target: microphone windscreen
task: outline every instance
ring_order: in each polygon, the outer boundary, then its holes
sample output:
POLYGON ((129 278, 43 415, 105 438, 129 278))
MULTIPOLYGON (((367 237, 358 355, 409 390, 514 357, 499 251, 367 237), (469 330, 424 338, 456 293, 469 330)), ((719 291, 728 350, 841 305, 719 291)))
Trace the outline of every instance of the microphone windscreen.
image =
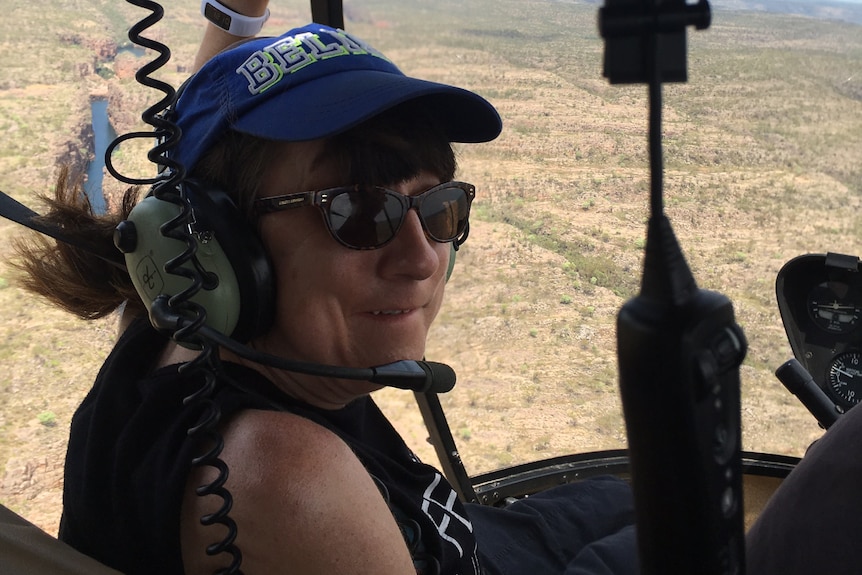
POLYGON ((456 377, 453 369, 445 364, 432 362, 408 360, 403 360, 370 368, 374 375, 367 380, 387 386, 418 392, 444 393, 450 391, 455 383, 456 377))
POLYGON ((450 366, 442 363, 421 361, 419 363, 428 374, 430 381, 428 387, 425 391, 435 393, 445 393, 451 390, 454 386, 456 382, 456 373, 450 366))

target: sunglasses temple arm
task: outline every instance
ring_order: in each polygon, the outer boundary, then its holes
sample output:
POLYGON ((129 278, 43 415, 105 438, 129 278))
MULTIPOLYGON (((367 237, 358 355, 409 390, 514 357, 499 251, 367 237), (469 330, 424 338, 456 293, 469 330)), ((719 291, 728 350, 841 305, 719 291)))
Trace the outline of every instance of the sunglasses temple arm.
POLYGON ((470 227, 469 218, 466 223, 465 228, 462 234, 457 238, 453 242, 453 250, 458 251, 460 247, 467 239, 469 235, 470 227))

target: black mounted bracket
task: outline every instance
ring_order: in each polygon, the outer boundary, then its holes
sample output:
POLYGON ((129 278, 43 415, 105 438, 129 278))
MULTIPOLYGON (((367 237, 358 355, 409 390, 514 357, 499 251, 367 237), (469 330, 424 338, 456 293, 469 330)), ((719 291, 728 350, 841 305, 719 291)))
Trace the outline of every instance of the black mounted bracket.
POLYGON ((606 5, 599 10, 599 31, 606 42, 604 55, 603 74, 613 84, 649 83, 649 61, 650 53, 649 44, 651 35, 658 39, 657 56, 660 82, 687 82, 687 61, 686 28, 692 26, 699 30, 709 28, 711 21, 711 10, 707 0, 701 0, 696 4, 688 4, 683 0, 656 1, 642 0, 607 0, 606 5))

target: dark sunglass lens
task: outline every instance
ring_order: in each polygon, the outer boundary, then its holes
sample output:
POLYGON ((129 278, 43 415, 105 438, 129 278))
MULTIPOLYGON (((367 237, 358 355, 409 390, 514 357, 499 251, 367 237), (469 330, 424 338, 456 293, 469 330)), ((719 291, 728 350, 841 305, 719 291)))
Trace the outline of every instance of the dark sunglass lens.
POLYGON ((329 209, 329 220, 332 233, 343 243, 348 246, 361 249, 376 248, 393 238, 400 225, 403 207, 397 197, 378 188, 366 188, 340 194, 332 199, 329 209))
POLYGON ((464 231, 469 213, 469 202, 466 191, 457 186, 437 189, 424 198, 420 209, 428 234, 434 239, 440 242, 447 242, 455 239, 464 231))

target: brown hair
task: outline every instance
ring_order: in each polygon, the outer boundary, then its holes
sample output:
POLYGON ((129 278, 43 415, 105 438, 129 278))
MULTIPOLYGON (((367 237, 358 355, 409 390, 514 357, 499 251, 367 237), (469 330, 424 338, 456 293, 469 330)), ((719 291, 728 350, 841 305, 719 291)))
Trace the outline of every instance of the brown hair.
MULTIPOLYGON (((328 140, 325 144, 325 152, 334 169, 345 175, 345 183, 388 185, 407 180, 426 170, 444 181, 453 179, 456 168, 454 153, 445 135, 420 104, 408 103, 399 106, 328 140)), ((12 264, 24 272, 23 287, 84 319, 102 318, 127 301, 126 313, 141 314, 147 311, 136 292, 128 274, 93 253, 34 233, 13 243, 21 260, 12 264)), ((253 201, 259 195, 266 167, 276 162, 283 149, 269 141, 246 134, 229 131, 203 156, 190 175, 201 179, 229 194, 245 217, 251 218, 253 201)), ((95 215, 79 180, 71 181, 68 170, 62 169, 52 198, 42 197, 49 207, 43 221, 92 246, 103 256, 117 254, 113 244, 113 232, 119 222, 127 218, 139 196, 139 188, 126 190, 119 213, 95 215)))
POLYGON ((39 196, 48 209, 40 219, 46 224, 63 230, 64 234, 92 246, 92 252, 58 241, 53 240, 35 232, 13 240, 13 247, 20 258, 10 264, 22 272, 21 282, 24 288, 45 298, 52 303, 84 319, 95 319, 106 316, 127 300, 139 311, 144 311, 128 274, 105 260, 116 259, 117 250, 113 246, 113 231, 119 222, 127 217, 137 200, 139 188, 129 188, 124 195, 119 213, 96 215, 82 186, 81 178, 71 178, 68 168, 62 168, 58 177, 53 197, 39 196))
MULTIPOLYGON (((456 169, 456 158, 446 136, 421 103, 408 102, 381 114, 347 131, 330 138, 325 142, 324 154, 334 170, 345 175, 344 184, 370 184, 383 186, 407 180, 426 170, 444 181, 453 179, 456 169)), ((229 131, 205 154, 195 167, 191 175, 222 189, 231 196, 242 213, 250 219, 254 199, 258 197, 266 168, 276 162, 282 150, 271 141, 235 131, 229 131)))

